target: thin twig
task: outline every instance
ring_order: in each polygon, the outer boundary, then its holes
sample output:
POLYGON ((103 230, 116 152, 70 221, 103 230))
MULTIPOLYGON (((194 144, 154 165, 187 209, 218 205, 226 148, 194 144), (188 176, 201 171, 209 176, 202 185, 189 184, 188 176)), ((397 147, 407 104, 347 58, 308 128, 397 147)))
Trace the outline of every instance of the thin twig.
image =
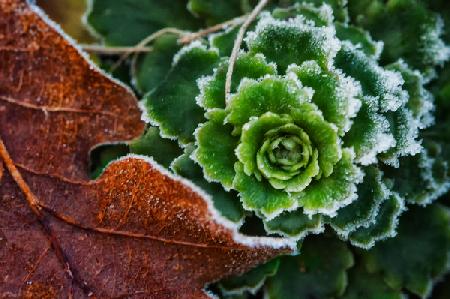
POLYGON ((258 4, 250 14, 241 27, 235 40, 232 52, 230 56, 228 68, 226 76, 225 89, 225 94, 226 102, 228 102, 231 90, 231 81, 235 63, 246 31, 252 22, 253 22, 270 0, 261 0, 258 4))
POLYGON ((231 26, 238 26, 246 21, 249 15, 242 15, 244 16, 237 17, 227 21, 201 30, 197 32, 191 33, 175 28, 170 27, 164 28, 148 36, 139 42, 137 45, 129 47, 108 47, 100 45, 83 45, 82 47, 85 51, 94 53, 110 55, 116 55, 121 54, 120 58, 111 66, 110 71, 112 72, 116 69, 131 55, 135 56, 138 54, 151 52, 154 48, 145 46, 164 34, 174 34, 180 36, 178 43, 182 45, 188 44, 194 41, 231 26))
MULTIPOLYGON (((142 48, 144 47, 149 43, 166 34, 173 34, 177 35, 182 36, 186 34, 186 32, 178 29, 176 28, 168 27, 157 31, 140 41, 134 48, 142 48)), ((114 65, 110 67, 110 72, 113 72, 118 67, 131 55, 137 52, 133 51, 129 51, 124 53, 114 65)))
POLYGON ((179 41, 180 44, 187 44, 191 43, 191 42, 215 32, 222 30, 230 26, 236 26, 241 24, 247 19, 248 15, 242 15, 244 16, 237 17, 228 21, 221 23, 199 31, 194 33, 188 34, 180 38, 179 41))
POLYGON ((101 45, 81 45, 81 46, 84 51, 93 53, 109 55, 115 55, 132 52, 137 53, 142 53, 151 52, 153 49, 150 47, 145 47, 139 48, 135 46, 131 47, 109 47, 101 45))
MULTIPOLYGON (((231 27, 237 26, 241 24, 245 21, 248 16, 247 14, 232 19, 224 22, 201 30, 193 33, 187 32, 180 32, 180 37, 177 42, 181 45, 185 45, 190 43, 196 40, 207 36, 211 34, 225 29, 231 27)), ((133 57, 131 61, 131 72, 133 75, 136 71, 136 67, 137 59, 139 53, 134 53, 133 57)))

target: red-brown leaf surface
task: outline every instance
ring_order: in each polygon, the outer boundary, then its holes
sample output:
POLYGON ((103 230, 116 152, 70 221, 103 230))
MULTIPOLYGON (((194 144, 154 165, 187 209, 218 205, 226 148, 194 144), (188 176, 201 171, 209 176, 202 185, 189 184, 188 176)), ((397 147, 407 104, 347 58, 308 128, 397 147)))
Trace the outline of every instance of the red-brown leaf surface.
POLYGON ((76 49, 48 22, 44 20, 38 10, 23 0, 0 0, 0 298, 85 298, 89 296, 100 298, 208 298, 203 291, 204 285, 229 275, 241 273, 279 253, 288 251, 285 247, 275 249, 267 245, 244 245, 256 240, 248 238, 248 242, 236 241, 237 231, 216 221, 204 196, 189 185, 162 171, 152 163, 138 157, 127 157, 110 165, 100 179, 91 182, 87 177, 89 151, 96 145, 107 142, 130 140, 140 135, 144 129, 135 97, 125 88, 106 77, 88 63, 76 49))

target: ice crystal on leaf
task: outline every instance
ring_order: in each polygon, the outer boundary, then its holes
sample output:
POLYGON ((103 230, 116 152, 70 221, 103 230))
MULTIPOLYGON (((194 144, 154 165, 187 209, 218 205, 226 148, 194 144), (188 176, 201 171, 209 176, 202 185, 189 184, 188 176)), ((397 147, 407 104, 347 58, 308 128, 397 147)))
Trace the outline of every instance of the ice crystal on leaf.
MULTIPOLYGON (((163 82, 146 96, 145 105, 151 122, 160 127, 161 135, 189 145, 185 154, 174 162, 175 170, 183 175, 181 164, 188 163, 202 170, 203 178, 198 173, 191 178, 217 198, 217 207, 221 213, 241 223, 240 209, 254 213, 261 218, 268 233, 275 233, 298 240, 310 233, 321 233, 327 223, 343 238, 347 238, 356 246, 369 248, 378 240, 394 235, 398 217, 404 209, 404 201, 408 194, 397 185, 394 173, 401 170, 402 159, 415 159, 422 148, 419 132, 431 124, 432 96, 423 86, 425 80, 419 72, 413 70, 402 60, 383 68, 378 61, 383 45, 373 40, 369 33, 334 17, 332 7, 326 4, 317 7, 311 2, 268 13, 263 13, 251 31, 246 34, 244 47, 236 58, 229 99, 225 94, 225 83, 229 60, 229 43, 224 42, 237 33, 230 29, 209 39, 209 43, 194 42, 180 50, 175 56, 171 70, 163 82), (242 206, 236 207, 238 197, 242 206)), ((427 193, 428 203, 433 196, 427 193)))

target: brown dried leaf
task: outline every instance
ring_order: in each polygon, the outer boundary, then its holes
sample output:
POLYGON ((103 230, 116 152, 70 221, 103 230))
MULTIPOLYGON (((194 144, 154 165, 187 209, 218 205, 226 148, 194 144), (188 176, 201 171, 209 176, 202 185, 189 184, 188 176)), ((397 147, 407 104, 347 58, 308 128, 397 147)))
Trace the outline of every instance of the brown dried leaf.
POLYGON ((191 185, 161 170, 152 162, 140 157, 126 157, 110 165, 100 179, 90 182, 87 176, 89 151, 98 144, 132 139, 140 135, 144 127, 135 98, 126 88, 106 77, 84 59, 80 53, 45 19, 37 8, 23 0, 0 0, 0 278, 0 298, 84 298, 90 296, 101 298, 208 298, 203 289, 204 285, 229 275, 241 273, 277 254, 289 252, 282 240, 242 237, 222 219, 219 223, 211 208, 207 197, 191 185))

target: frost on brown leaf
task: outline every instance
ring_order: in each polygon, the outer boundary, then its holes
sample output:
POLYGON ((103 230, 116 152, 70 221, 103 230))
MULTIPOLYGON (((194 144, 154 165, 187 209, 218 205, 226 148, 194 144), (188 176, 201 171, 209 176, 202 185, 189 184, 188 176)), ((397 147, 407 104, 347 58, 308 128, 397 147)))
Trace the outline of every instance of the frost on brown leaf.
POLYGON ((139 136, 144 130, 135 98, 127 89, 101 74, 51 25, 46 21, 35 7, 22 0, 0 0, 0 298, 84 298, 90 296, 101 298, 208 298, 203 289, 204 285, 229 275, 241 273, 277 254, 289 251, 279 242, 279 249, 256 243, 262 239, 243 238, 240 242, 236 241, 237 232, 215 221, 204 195, 196 189, 163 171, 147 160, 137 157, 127 157, 110 165, 98 181, 90 181, 87 176, 89 151, 96 145, 107 142, 130 140, 139 136))

